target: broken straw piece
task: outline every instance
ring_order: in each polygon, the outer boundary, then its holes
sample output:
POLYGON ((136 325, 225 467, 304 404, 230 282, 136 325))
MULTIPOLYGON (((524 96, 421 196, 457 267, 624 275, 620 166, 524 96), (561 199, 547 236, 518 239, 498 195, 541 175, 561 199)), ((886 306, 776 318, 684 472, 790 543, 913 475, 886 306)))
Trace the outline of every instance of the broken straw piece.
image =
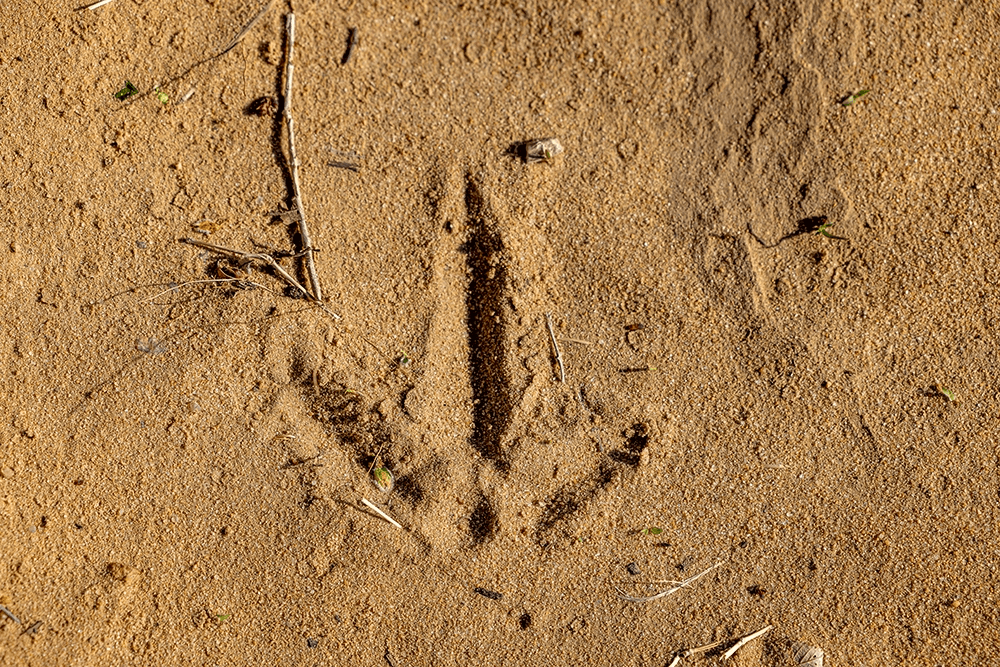
POLYGON ((822 649, 810 646, 801 642, 792 642, 791 647, 794 653, 795 664, 799 667, 823 667, 824 653, 822 649))
POLYGON ((636 597, 627 595, 618 590, 618 595, 621 599, 629 602, 638 603, 653 601, 670 595, 688 586, 698 579, 721 565, 723 563, 716 563, 715 565, 683 581, 679 582, 673 581, 674 586, 651 596, 636 597))
POLYGON ((764 628, 749 635, 745 636, 740 639, 722 655, 722 661, 728 661, 738 650, 751 641, 762 636, 771 630, 773 626, 769 625, 764 628))

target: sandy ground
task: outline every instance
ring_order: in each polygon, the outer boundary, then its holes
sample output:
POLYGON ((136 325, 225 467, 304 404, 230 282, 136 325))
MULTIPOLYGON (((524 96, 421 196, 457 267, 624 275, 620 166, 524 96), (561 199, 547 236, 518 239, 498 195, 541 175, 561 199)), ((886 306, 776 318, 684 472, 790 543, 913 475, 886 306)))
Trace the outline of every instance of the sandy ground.
POLYGON ((736 652, 733 665, 793 665, 791 641, 822 647, 828 666, 993 664, 1000 635, 998 551, 998 127, 1000 19, 987 2, 607 2, 298 2, 293 110, 304 203, 328 313, 314 307, 258 263, 251 272, 213 252, 176 241, 183 237, 277 257, 281 265, 306 282, 294 218, 274 215, 292 204, 285 124, 260 98, 283 99, 286 5, 275 5, 230 52, 215 58, 261 7, 241 0, 114 2, 97 10, 17 0, 0 7, 0 202, 4 212, 0 250, 0 605, 0 662, 4 665, 667 665, 680 649, 724 642, 681 665, 714 664, 737 638, 771 624, 773 630, 736 652), (522 141, 557 137, 566 151, 531 165, 506 151, 522 141), (652 594, 719 564, 673 595, 640 604, 620 597, 652 594), (388 494, 373 485, 373 466, 390 469, 396 484, 388 494), (365 497, 403 525, 397 530, 361 504, 365 497), (560 347, 566 381, 556 365, 546 315, 560 347), (359 29, 351 58, 343 65, 350 27, 359 29), (127 79, 140 94, 116 100, 127 79), (329 164, 356 158, 358 172, 329 164))

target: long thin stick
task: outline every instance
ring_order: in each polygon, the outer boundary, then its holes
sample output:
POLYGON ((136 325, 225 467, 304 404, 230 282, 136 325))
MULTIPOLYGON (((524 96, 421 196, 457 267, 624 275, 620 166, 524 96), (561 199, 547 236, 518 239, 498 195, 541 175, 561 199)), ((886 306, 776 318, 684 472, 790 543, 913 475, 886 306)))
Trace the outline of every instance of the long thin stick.
POLYGON ((272 267, 285 282, 300 292, 308 299, 313 300, 313 295, 308 292, 305 288, 269 255, 261 253, 250 253, 189 238, 180 238, 180 242, 193 245, 224 254, 228 254, 250 260, 262 261, 272 267))
POLYGON ((181 283, 160 292, 153 296, 143 300, 144 303, 150 303, 161 296, 178 290, 183 287, 199 284, 215 284, 242 283, 250 287, 263 289, 269 291, 265 286, 243 279, 234 278, 230 279, 209 279, 189 281, 181 283))
POLYGON ((86 9, 93 10, 112 2, 112 0, 100 0, 100 1, 92 4, 86 7, 86 9))
POLYGON ((720 566, 720 562, 711 567, 687 579, 677 583, 677 585, 666 590, 651 596, 639 597, 628 596, 619 591, 618 594, 621 599, 630 602, 646 602, 656 600, 665 597, 686 587, 709 572, 720 566))
POLYGON ((765 634, 771 630, 774 627, 770 625, 758 631, 746 636, 741 639, 733 646, 724 653, 723 660, 728 660, 743 646, 749 642, 765 634))
POLYGON ((550 314, 546 313, 546 320, 552 343, 554 348, 556 359, 558 363, 560 374, 560 382, 565 384, 565 373, 563 361, 560 349, 557 342, 551 320, 550 314))
POLYGON ((293 194, 299 218, 298 222, 313 299, 318 302, 322 302, 322 294, 315 266, 313 250, 309 233, 302 201, 298 168, 300 164, 295 150, 294 121, 291 114, 294 66, 293 62, 295 30, 295 20, 294 13, 289 13, 286 18, 286 26, 288 42, 288 50, 286 68, 286 85, 284 105, 284 114, 288 128, 290 160, 294 190, 293 194))
POLYGON ((370 509, 377 513, 381 517, 397 528, 402 529, 403 527, 384 512, 372 503, 365 498, 362 498, 361 501, 364 504, 370 509))

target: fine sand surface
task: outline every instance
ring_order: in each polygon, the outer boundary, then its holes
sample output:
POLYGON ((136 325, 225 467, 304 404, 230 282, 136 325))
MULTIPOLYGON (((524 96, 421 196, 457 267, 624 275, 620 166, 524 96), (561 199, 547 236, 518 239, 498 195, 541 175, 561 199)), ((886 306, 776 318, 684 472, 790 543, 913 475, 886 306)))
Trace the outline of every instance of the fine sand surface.
POLYGON ((0 605, 0 665, 504 665, 668 665, 680 649, 723 643, 679 664, 714 665, 741 635, 774 626, 735 654, 733 665, 793 665, 792 641, 823 648, 827 665, 995 665, 1000 637, 998 370, 1000 18, 990 2, 939 0, 565 2, 547 1, 297 2, 293 109, 302 194, 327 311, 299 298, 263 263, 246 270, 180 237, 270 255, 308 286, 294 216, 275 214, 293 205, 283 100, 288 5, 277 2, 229 52, 217 57, 262 6, 247 0, 116 0, 92 12, 70 3, 11 1, 0 6, 0 370, 0 605), (533 164, 508 151, 524 141, 556 137, 565 151, 533 164), (691 585, 650 603, 622 600, 656 593, 719 564, 691 585), (390 494, 374 487, 371 467, 386 466, 396 478, 390 494), (395 528, 360 503, 364 497, 403 525, 395 528), (555 358, 546 315, 561 352, 565 382, 555 358), (127 79, 140 94, 117 100, 127 79), (351 27, 358 42, 344 65, 351 27), (329 164, 357 160, 358 172, 329 164))

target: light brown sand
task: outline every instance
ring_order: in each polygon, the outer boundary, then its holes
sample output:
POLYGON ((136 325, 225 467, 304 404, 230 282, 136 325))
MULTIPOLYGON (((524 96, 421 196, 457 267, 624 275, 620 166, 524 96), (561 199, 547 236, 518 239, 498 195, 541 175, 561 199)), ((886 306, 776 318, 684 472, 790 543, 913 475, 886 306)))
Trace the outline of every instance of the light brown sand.
MULTIPOLYGON (((253 2, 116 1, 96 11, 18 0, 0 7, 0 190, 4 234, 0 248, 0 602, 22 621, 0 617, 0 663, 7 665, 666 665, 677 650, 775 627, 736 655, 741 665, 790 665, 793 639, 824 648, 828 665, 991 665, 1000 635, 998 552, 998 133, 1000 18, 987 2, 631 2, 340 2, 297 3, 295 111, 304 196, 325 294, 340 323, 294 299, 265 271, 252 278, 277 293, 195 284, 147 301, 171 283, 206 279, 215 256, 176 242, 196 225, 216 230, 204 240, 254 252, 298 249, 293 228, 266 215, 289 204, 290 183, 281 119, 247 114, 253 100, 282 91, 285 6, 276 6, 231 53, 207 63, 260 8, 253 2), (566 150, 549 163, 526 164, 504 153, 516 141, 557 136, 566 150), (685 590, 643 605, 617 598, 662 590, 634 580, 683 579, 716 563, 723 564, 685 590), (376 457, 396 474, 393 494, 380 494, 366 473, 376 457), (565 362, 566 383, 559 383, 544 318, 550 312, 565 362), (795 230, 825 215, 837 240, 795 230), (362 508, 364 496, 404 525, 399 531, 362 508), (352 150, 362 158, 359 173, 327 166, 352 150), (146 94, 125 103, 113 98, 127 78, 146 94), (350 26, 360 31, 350 64, 340 65, 350 26), (872 91, 848 109, 840 102, 861 87, 872 91), (165 107, 149 93, 156 84, 171 98, 165 107)), ((719 653, 681 663, 710 664, 719 653)))

